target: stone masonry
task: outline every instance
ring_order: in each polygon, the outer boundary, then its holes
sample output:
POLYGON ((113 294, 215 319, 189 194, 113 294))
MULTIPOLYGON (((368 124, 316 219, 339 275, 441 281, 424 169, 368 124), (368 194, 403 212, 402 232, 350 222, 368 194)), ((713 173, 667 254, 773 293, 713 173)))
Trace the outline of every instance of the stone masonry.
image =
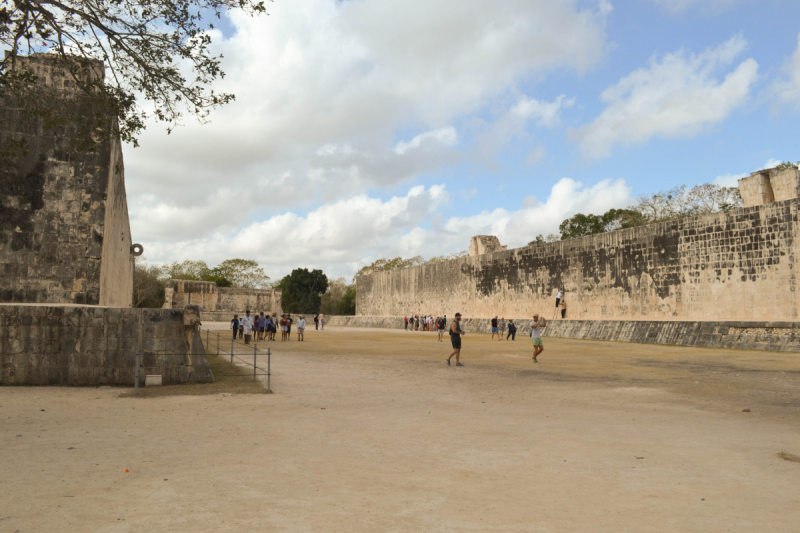
POLYGON ((134 385, 136 351, 142 350, 142 366, 140 370, 140 385, 144 385, 145 374, 161 374, 164 385, 214 381, 199 331, 199 307, 176 310, 113 308, 101 306, 0 304, 0 385, 134 385))
MULTIPOLYGON (((252 312, 274 312, 282 315, 281 302, 281 291, 276 289, 265 290, 227 287, 219 287, 213 282, 186 280, 169 280, 166 285, 164 309, 180 308, 186 305, 198 305, 206 318, 211 312, 216 315, 237 313, 241 315, 248 309, 252 312)), ((230 320, 231 316, 227 316, 226 320, 230 320)))
POLYGON ((748 177, 739 180, 739 189, 745 207, 757 206, 773 202, 797 198, 800 194, 800 171, 796 168, 781 169, 774 168, 755 171, 748 177))
POLYGON ((798 239, 800 202, 797 198, 778 202, 566 240, 389 271, 375 272, 357 277, 357 316, 392 317, 424 313, 454 315, 457 311, 470 318, 527 317, 536 311, 552 317, 556 292, 564 287, 570 319, 594 320, 723 321, 794 321, 798 319, 798 239))
MULTIPOLYGON (((100 143, 97 153, 84 153, 73 150, 74 128, 44 130, 41 119, 32 119, 23 112, 17 102, 7 97, 0 106, 0 145, 12 139, 26 141, 29 153, 0 159, 0 302, 41 303, 68 303, 128 307, 132 306, 133 262, 121 146, 116 137, 100 143)), ((50 67, 45 57, 37 55, 25 60, 39 77, 39 82, 66 96, 65 105, 70 105, 70 79, 50 67)))

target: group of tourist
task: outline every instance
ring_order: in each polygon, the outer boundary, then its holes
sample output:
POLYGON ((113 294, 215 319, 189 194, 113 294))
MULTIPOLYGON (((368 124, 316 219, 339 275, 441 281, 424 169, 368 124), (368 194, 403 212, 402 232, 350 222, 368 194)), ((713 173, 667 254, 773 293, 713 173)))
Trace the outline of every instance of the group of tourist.
MULTIPOLYGON (((248 309, 245 315, 240 319, 238 315, 234 315, 230 327, 233 331, 233 339, 243 339, 245 344, 249 344, 254 336, 256 341, 274 341, 279 327, 281 331, 281 341, 290 341, 292 329, 295 321, 290 314, 282 314, 279 319, 276 312, 271 314, 262 312, 252 317, 248 309)), ((300 315, 296 325, 297 341, 304 341, 304 333, 306 325, 305 317, 300 315)), ((321 314, 313 317, 318 329, 322 323, 321 314)))
POLYGON ((491 329, 492 339, 493 341, 496 334, 499 340, 503 340, 505 334, 505 340, 509 340, 509 338, 514 342, 517 330, 516 325, 511 318, 507 321, 503 318, 498 319, 496 315, 491 321, 491 329), (505 332, 507 328, 508 332, 506 336, 505 332))
MULTIPOLYGON (((534 363, 538 363, 538 356, 543 352, 544 348, 542 340, 542 328, 546 328, 546 319, 535 312, 529 325, 530 329, 530 335, 533 347, 533 354, 532 358, 534 363)), ((461 342, 461 337, 467 333, 461 327, 461 321, 462 317, 460 313, 456 313, 454 320, 450 325, 449 332, 453 351, 446 360, 447 365, 450 366, 452 357, 456 357, 456 366, 465 366, 460 362, 461 342)), ((492 341, 495 334, 499 334, 499 339, 503 339, 500 327, 501 321, 504 329, 508 324, 510 337, 513 331, 512 341, 516 332, 516 326, 511 319, 507 323, 502 319, 496 317, 492 319, 492 341)))

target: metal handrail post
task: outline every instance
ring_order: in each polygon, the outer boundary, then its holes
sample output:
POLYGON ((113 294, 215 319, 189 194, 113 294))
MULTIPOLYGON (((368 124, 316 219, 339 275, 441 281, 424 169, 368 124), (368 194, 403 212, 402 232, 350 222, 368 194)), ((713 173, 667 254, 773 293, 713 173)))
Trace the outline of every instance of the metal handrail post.
POLYGON ((218 331, 217 336, 217 354, 219 357, 220 351, 220 334, 218 331))
POLYGON ((254 365, 253 363, 254 369, 254 381, 258 380, 257 379, 256 375, 257 369, 257 349, 255 345, 254 346, 254 365))
POLYGON ((210 329, 207 328, 207 333, 206 348, 207 350, 210 346, 209 338, 210 334, 210 329))
MULTIPOLYGON (((231 341, 231 353, 230 351, 231 359, 231 363, 233 363, 234 341, 235 342, 233 338, 231 341)), ((235 333, 234 336, 235 338, 235 333)))
POLYGON ((271 349, 268 348, 268 367, 267 371, 268 381, 268 391, 271 391, 270 385, 271 373, 271 349))

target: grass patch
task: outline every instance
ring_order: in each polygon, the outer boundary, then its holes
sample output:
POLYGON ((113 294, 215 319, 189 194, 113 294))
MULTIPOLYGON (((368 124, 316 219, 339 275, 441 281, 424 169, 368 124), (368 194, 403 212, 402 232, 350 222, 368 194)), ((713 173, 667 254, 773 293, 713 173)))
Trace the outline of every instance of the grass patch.
POLYGON ((224 393, 247 394, 267 394, 271 393, 260 380, 254 381, 252 368, 242 367, 233 364, 223 356, 218 356, 214 354, 208 354, 208 360, 215 378, 215 382, 209 383, 184 384, 145 388, 140 386, 138 396, 134 394, 133 389, 120 394, 120 397, 131 397, 148 398, 183 395, 210 395, 224 393))
POLYGON ((776 455, 780 458, 791 462, 795 462, 800 463, 800 456, 788 453, 789 452, 782 451, 776 455))

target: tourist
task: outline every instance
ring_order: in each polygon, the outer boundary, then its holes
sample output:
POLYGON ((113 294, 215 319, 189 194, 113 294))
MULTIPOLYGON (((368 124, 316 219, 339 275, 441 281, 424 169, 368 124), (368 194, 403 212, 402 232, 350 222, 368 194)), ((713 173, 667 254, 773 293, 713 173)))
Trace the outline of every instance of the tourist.
POLYGON ((297 325, 297 329, 298 341, 304 341, 304 330, 306 325, 306 321, 303 315, 302 317, 302 314, 299 318, 297 325))
POLYGON ((250 312, 248 309, 246 312, 246 316, 242 318, 242 324, 244 331, 244 343, 249 345, 254 325, 253 317, 250 316, 250 312))
POLYGON ((257 320, 258 324, 257 323, 258 331, 258 340, 264 340, 265 324, 264 312, 261 312, 257 320))
POLYGON ((279 326, 279 321, 277 315, 277 313, 273 313, 272 316, 272 340, 275 341, 275 335, 279 326))
POLYGON ((499 331, 498 326, 498 318, 496 315, 491 321, 491 326, 492 336, 491 338, 493 341, 495 334, 498 334, 499 331))
POLYGON ((498 340, 503 340, 504 334, 505 334, 506 322, 504 318, 505 317, 501 318, 499 322, 498 321, 499 336, 498 340))
POLYGON ((509 319, 508 324, 508 334, 506 338, 506 340, 508 340, 509 336, 513 342, 515 339, 515 335, 517 330, 516 326, 513 322, 513 319, 509 319))
POLYGON ((406 331, 408 331, 408 315, 407 315, 403 317, 403 323, 404 323, 406 327, 406 331))
POLYGON ((239 328, 240 323, 238 315, 234 315, 234 316, 231 322, 231 328, 233 331, 233 340, 235 340, 236 339, 239 328))
POLYGON ((264 319, 265 340, 269 341, 271 336, 272 324, 271 317, 269 313, 267 313, 264 319))
POLYGON ((293 320, 290 315, 287 314, 287 331, 286 329, 287 337, 287 341, 291 341, 291 330, 293 322, 293 320))
POLYGON ((313 319, 315 323, 315 330, 319 330, 319 314, 316 314, 313 319))
POLYGON ((443 342, 443 333, 445 329, 446 325, 446 318, 441 317, 437 317, 436 323, 438 332, 438 342, 443 342))
POLYGON ((451 339, 451 343, 454 350, 446 360, 448 366, 450 366, 452 357, 456 356, 456 366, 465 366, 460 363, 461 336, 466 334, 460 327, 461 316, 460 312, 455 314, 455 319, 451 325, 449 332, 451 339))
POLYGON ((564 319, 566 318, 567 308, 567 304, 565 299, 561 299, 561 318, 564 319))
POLYGON ((555 307, 558 308, 559 308, 560 302, 563 296, 563 287, 561 290, 560 288, 556 296, 556 302, 555 307))
POLYGON ((319 322, 320 330, 324 330, 324 322, 325 322, 323 313, 322 315, 321 313, 319 316, 319 322))
POLYGON ((282 334, 282 341, 286 340, 286 329, 287 324, 286 315, 281 315, 280 326, 282 334))
POLYGON ((244 326, 240 319, 239 330, 239 339, 242 339, 244 334, 244 326))
POLYGON ((541 337, 542 333, 542 328, 546 327, 546 322, 544 317, 539 317, 538 313, 533 315, 533 321, 530 322, 530 334, 534 348, 533 356, 532 358, 534 363, 538 363, 538 356, 543 352, 544 348, 541 337))

